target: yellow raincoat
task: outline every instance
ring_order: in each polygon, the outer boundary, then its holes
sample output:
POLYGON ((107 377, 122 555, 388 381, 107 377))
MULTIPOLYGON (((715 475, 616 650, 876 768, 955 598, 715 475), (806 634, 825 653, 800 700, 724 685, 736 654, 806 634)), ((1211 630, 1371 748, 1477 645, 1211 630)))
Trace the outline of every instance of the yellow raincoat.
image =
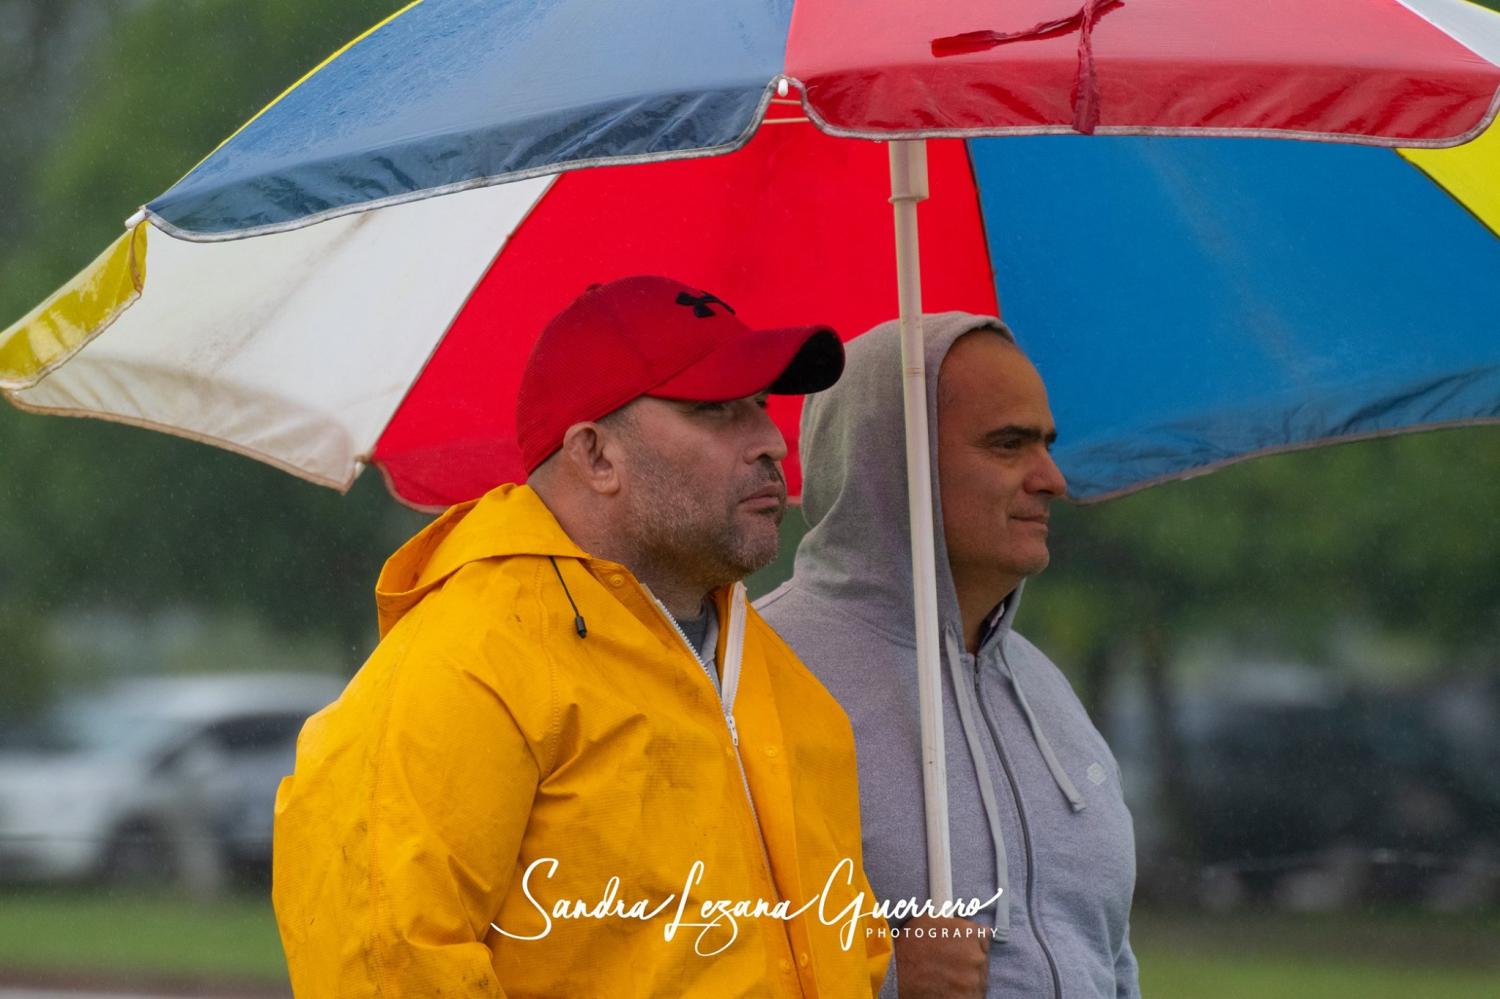
POLYGON ((660 605, 621 564, 590 557, 574 544, 530 487, 505 486, 447 512, 390 558, 376 587, 382 642, 337 702, 310 719, 300 736, 295 773, 281 785, 276 812, 273 898, 293 985, 298 997, 561 996, 869 996, 884 979, 890 943, 867 914, 873 901, 863 873, 852 731, 843 711, 745 601, 739 584, 715 593, 721 623, 718 656, 733 723, 728 722, 712 683, 660 605), (570 595, 587 626, 580 638, 570 595))

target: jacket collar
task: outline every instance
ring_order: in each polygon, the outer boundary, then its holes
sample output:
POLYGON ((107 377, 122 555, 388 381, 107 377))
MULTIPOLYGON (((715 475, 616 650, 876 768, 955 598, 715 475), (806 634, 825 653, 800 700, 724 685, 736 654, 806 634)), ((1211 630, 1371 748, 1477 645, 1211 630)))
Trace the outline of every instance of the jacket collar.
POLYGON ((468 563, 494 558, 521 555, 583 559, 589 557, 564 531, 555 517, 535 491, 527 485, 505 484, 474 500, 451 507, 399 549, 386 562, 375 588, 381 637, 424 595, 468 563))

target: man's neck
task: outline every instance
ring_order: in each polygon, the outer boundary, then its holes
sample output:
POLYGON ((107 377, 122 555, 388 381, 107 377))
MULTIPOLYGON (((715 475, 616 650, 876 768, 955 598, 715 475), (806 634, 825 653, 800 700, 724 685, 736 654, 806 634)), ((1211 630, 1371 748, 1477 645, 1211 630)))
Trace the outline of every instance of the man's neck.
POLYGON ((599 510, 571 504, 544 487, 535 489, 564 531, 574 543, 592 556, 624 565, 676 618, 688 619, 698 615, 713 586, 685 578, 663 559, 654 558, 650 553, 641 551, 629 540, 608 529, 599 510))
POLYGON ((984 636, 987 621, 996 607, 1013 593, 1019 584, 1019 579, 988 577, 981 579, 963 578, 956 570, 954 576, 955 589, 961 616, 965 648, 971 654, 976 653, 984 636))
POLYGON ((669 574, 656 573, 645 567, 638 567, 627 561, 622 561, 669 612, 675 619, 684 620, 695 618, 701 614, 711 591, 697 584, 671 578, 669 574))
POLYGON ((601 539, 585 549, 593 556, 618 563, 626 567, 676 619, 690 619, 697 616, 713 587, 696 580, 684 578, 682 574, 663 564, 665 560, 654 558, 618 541, 601 539))

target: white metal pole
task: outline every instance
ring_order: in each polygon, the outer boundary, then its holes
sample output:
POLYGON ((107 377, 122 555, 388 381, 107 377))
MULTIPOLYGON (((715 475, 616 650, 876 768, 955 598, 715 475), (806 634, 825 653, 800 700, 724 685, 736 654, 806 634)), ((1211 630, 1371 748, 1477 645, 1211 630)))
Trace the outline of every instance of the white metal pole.
POLYGON ((939 644, 929 439, 917 216, 917 204, 928 197, 926 146, 921 140, 889 142, 890 168, 894 211, 903 374, 903 388, 918 676, 930 898, 937 904, 952 900, 952 871, 949 832, 941 666, 939 644))

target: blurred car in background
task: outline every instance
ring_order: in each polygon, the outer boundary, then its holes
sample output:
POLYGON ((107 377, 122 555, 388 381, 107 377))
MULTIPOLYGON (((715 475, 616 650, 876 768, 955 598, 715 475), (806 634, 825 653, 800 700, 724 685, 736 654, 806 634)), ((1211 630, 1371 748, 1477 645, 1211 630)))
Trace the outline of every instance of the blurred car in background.
POLYGON ((296 737, 305 719, 338 696, 344 682, 329 675, 261 673, 144 679, 123 682, 100 693, 62 699, 33 723, 0 733, 0 878, 11 881, 54 881, 102 878, 124 885, 183 887, 201 894, 218 890, 236 876, 269 869, 271 819, 277 783, 293 766, 296 737))
POLYGON ((1324 682, 1314 673, 1305 683, 1269 683, 1266 688, 1202 691, 1177 703, 1174 723, 1180 801, 1169 802, 1166 772, 1142 711, 1116 717, 1121 733, 1115 744, 1136 826, 1142 888, 1219 908, 1255 903, 1310 910, 1334 909, 1373 900, 1398 900, 1443 909, 1471 908, 1500 901, 1500 678, 1470 677, 1401 689, 1365 689, 1324 682))

